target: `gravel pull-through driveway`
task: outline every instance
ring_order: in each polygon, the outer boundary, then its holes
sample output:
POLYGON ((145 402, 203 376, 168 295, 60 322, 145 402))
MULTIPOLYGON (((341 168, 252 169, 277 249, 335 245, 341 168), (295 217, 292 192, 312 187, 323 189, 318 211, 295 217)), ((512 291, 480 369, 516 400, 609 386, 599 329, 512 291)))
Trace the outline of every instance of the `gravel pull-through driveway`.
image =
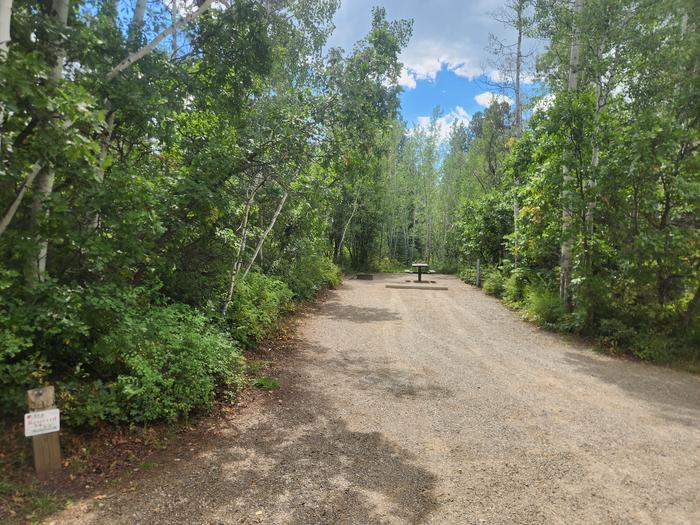
POLYGON ((700 524, 700 377, 647 365, 608 358, 524 322, 497 301, 449 276, 429 277, 449 290, 388 289, 385 284, 405 282, 404 275, 381 275, 370 281, 348 280, 299 323, 299 347, 285 362, 279 376, 282 386, 268 401, 254 401, 189 450, 97 501, 83 502, 53 519, 58 523, 224 524, 233 523, 298 524, 403 524, 633 523, 700 524))

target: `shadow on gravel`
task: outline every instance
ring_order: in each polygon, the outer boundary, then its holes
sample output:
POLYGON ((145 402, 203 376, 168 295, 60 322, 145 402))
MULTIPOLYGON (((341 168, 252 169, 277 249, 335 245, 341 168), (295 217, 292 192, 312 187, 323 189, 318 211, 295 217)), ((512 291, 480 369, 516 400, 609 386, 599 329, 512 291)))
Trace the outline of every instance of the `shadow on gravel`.
POLYGON ((320 317, 324 317, 336 320, 347 321, 360 324, 387 321, 401 321, 401 316, 394 311, 384 308, 364 307, 360 307, 333 302, 326 302, 314 313, 320 317))
POLYGON ((316 523, 382 523, 387 516, 376 508, 377 501, 402 523, 422 523, 437 506, 432 493, 436 480, 435 475, 414 464, 413 456, 376 432, 356 432, 349 429, 344 421, 334 416, 334 411, 317 392, 297 386, 308 382, 296 378, 293 385, 285 386, 285 406, 272 406, 268 417, 241 433, 231 444, 246 457, 251 458, 252 464, 238 466, 225 446, 213 450, 212 463, 225 466, 218 478, 209 482, 226 491, 221 496, 228 501, 235 498, 243 509, 267 509, 277 507, 275 515, 279 516, 280 510, 288 515, 273 523, 305 524, 316 523))
MULTIPOLYGON (((388 366, 386 361, 369 360, 357 357, 349 357, 345 356, 324 361, 335 370, 344 375, 354 383, 353 387, 362 390, 375 390, 379 393, 389 394, 396 398, 422 398, 439 399, 453 396, 453 391, 437 385, 424 373, 411 372, 388 366)), ((325 355, 327 350, 320 346, 314 346, 311 350, 325 355)))
POLYGON ((700 378, 695 376, 648 365, 621 360, 602 360, 593 355, 582 353, 566 352, 565 360, 583 373, 600 379, 625 391, 629 394, 659 408, 661 416, 668 420, 695 427, 700 421, 700 378))
POLYGON ((158 472, 151 472, 141 483, 137 494, 121 494, 107 501, 107 506, 80 523, 217 524, 365 524, 395 522, 414 524, 424 523, 437 506, 434 492, 437 479, 432 473, 416 464, 415 456, 378 433, 352 431, 308 377, 298 371, 302 360, 290 363, 282 376, 281 403, 276 402, 272 393, 255 421, 238 430, 230 424, 203 437, 192 454, 182 450, 179 462, 165 461, 158 472))

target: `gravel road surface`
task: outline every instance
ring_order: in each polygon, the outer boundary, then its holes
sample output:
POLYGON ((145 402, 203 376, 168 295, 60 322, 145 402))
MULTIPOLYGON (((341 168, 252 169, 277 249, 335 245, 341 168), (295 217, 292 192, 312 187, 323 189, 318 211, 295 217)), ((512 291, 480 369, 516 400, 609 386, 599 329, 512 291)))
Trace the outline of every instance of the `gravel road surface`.
POLYGON ((293 524, 520 524, 541 523, 700 524, 700 377, 639 363, 609 358, 525 323, 495 300, 449 276, 429 277, 449 290, 389 289, 384 285, 404 283, 405 275, 377 275, 373 281, 348 280, 299 323, 299 344, 278 375, 283 387, 265 400, 251 402, 228 421, 214 427, 202 442, 99 499, 86 500, 50 520, 59 523, 223 524, 236 523, 293 524))

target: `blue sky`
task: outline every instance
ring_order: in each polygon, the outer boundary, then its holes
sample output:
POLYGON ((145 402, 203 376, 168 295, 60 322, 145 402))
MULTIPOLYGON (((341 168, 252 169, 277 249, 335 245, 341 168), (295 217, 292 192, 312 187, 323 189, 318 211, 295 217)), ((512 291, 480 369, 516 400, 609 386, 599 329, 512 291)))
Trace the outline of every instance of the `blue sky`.
MULTIPOLYGON (((401 97, 403 118, 411 125, 427 125, 434 106, 439 105, 444 115, 438 124, 444 137, 454 121, 468 122, 474 113, 484 109, 494 97, 512 102, 512 93, 499 89, 496 85, 501 77, 487 48, 490 33, 507 43, 514 41, 515 34, 493 18, 493 13, 503 8, 507 0, 341 0, 341 6, 334 19, 336 29, 329 43, 350 50, 354 42, 366 35, 370 27, 371 7, 378 5, 385 7, 389 19, 414 19, 413 37, 400 57, 405 66, 400 83, 405 89, 401 97)), ((532 49, 537 43, 528 41, 525 48, 532 49)))
POLYGON ((404 86, 404 91, 401 96, 402 115, 408 124, 427 125, 427 117, 431 116, 434 107, 439 106, 442 116, 443 127, 451 125, 455 120, 467 123, 472 115, 478 111, 483 111, 488 104, 495 98, 512 102, 512 98, 495 87, 487 75, 483 75, 473 78, 466 78, 443 66, 436 74, 435 79, 417 79, 414 87, 404 86))

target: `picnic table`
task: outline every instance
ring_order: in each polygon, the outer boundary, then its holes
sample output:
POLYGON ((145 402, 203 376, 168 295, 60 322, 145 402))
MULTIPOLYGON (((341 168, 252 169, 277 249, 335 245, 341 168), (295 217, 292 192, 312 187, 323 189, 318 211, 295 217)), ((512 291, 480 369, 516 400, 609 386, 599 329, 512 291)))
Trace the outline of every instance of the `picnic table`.
POLYGON ((429 265, 425 263, 413 263, 412 266, 415 270, 411 273, 417 273, 418 275, 418 282, 422 282, 422 273, 429 273, 429 265))

